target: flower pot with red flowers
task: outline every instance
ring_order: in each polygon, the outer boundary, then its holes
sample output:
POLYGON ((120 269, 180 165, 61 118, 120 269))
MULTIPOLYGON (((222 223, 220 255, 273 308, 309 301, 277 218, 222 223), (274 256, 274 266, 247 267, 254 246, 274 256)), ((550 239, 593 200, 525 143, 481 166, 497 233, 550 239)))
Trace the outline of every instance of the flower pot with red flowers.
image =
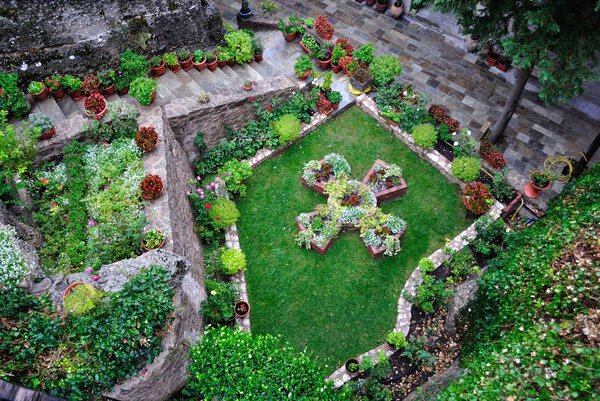
POLYGON ((400 18, 404 13, 405 9, 404 8, 403 2, 400 0, 394 0, 392 4, 390 10, 392 17, 396 19, 400 18))
POLYGON ((318 34, 327 40, 331 39, 335 31, 332 23, 328 21, 327 17, 325 15, 321 15, 316 19, 315 24, 315 29, 318 34))
POLYGON ((296 35, 301 35, 305 32, 305 28, 304 23, 302 19, 293 15, 288 17, 288 21, 284 21, 284 20, 280 18, 278 24, 278 28, 281 32, 287 42, 291 42, 295 39, 296 35))
POLYGON ((244 80, 243 88, 244 90, 249 91, 253 89, 253 82, 248 80, 246 80, 245 82, 244 80))
POLYGON ((471 182, 466 184, 463 193, 463 203, 469 212, 473 213, 475 215, 479 215, 483 214, 490 209, 494 202, 491 192, 486 184, 479 182, 471 182))
POLYGON ((481 143, 479 152, 483 159, 487 161, 496 169, 501 169, 506 166, 506 162, 504 158, 502 153, 488 141, 485 141, 481 143))
POLYGON ((301 81, 309 77, 314 67, 311 59, 307 55, 302 55, 298 57, 294 66, 294 70, 297 76, 301 81))
POLYGON ((186 48, 183 48, 178 50, 176 55, 179 64, 184 71, 187 71, 192 68, 192 59, 190 51, 186 48))
POLYGON ((89 96, 93 93, 98 93, 100 90, 100 83, 97 76, 95 75, 88 75, 84 78, 82 86, 82 91, 85 96, 89 96))
POLYGON ((106 96, 114 95, 115 91, 115 71, 110 69, 102 71, 98 75, 98 79, 100 83, 101 92, 106 96))
POLYGON ((163 190, 164 186, 162 179, 157 175, 147 175, 140 184, 140 188, 142 193, 142 198, 148 200, 156 199, 160 196, 163 190))
POLYGON ((84 105, 85 111, 87 116, 93 118, 97 120, 101 119, 107 112, 107 102, 105 98, 99 93, 95 92, 85 98, 84 105))
POLYGON ((168 52, 170 53, 166 53, 163 55, 163 59, 166 65, 171 71, 175 73, 179 71, 181 67, 175 54, 168 52))
POLYGON ((47 115, 39 113, 31 113, 28 118, 32 128, 34 132, 39 133, 38 140, 46 140, 52 138, 55 134, 55 130, 53 121, 47 115))
POLYGON ((355 373, 359 371, 360 367, 359 362, 357 359, 353 358, 346 360, 344 367, 345 365, 345 369, 350 373, 355 373))
POLYGON ((164 233, 160 230, 156 228, 152 228, 144 233, 143 241, 142 242, 142 246, 144 250, 149 251, 162 248, 165 242, 165 237, 164 233))
POLYGON ((162 76, 166 71, 166 66, 165 62, 162 57, 158 56, 153 56, 150 60, 151 72, 152 76, 159 77, 157 76, 162 76))
POLYGON ((541 192, 550 188, 552 184, 552 179, 551 175, 545 172, 541 171, 532 171, 529 175, 529 183, 525 186, 524 191, 525 195, 529 197, 534 199, 540 196, 541 192))
POLYGON ((254 58, 256 62, 259 62, 263 60, 263 57, 264 47, 259 37, 256 36, 252 39, 252 43, 254 58))
POLYGON ((345 74, 349 76, 351 74, 347 74, 350 72, 350 73, 354 71, 358 68, 358 63, 354 60, 352 56, 344 56, 339 59, 339 65, 345 74))
POLYGON ((384 13, 387 9, 389 4, 389 0, 377 0, 376 5, 376 11, 379 13, 384 13))
POLYGON ((495 53, 491 52, 487 55, 487 64, 490 66, 496 66, 496 63, 497 65, 499 59, 499 55, 495 53))
POLYGON ((496 65, 497 68, 502 71, 505 72, 509 69, 510 65, 510 62, 508 58, 504 57, 500 57, 496 65))
POLYGON ((320 112, 328 116, 332 114, 334 110, 333 109, 331 101, 323 94, 321 92, 319 100, 317 102, 317 107, 319 111, 320 112))
POLYGON ((317 59, 319 63, 320 67, 320 68, 324 70, 329 68, 331 64, 332 54, 333 48, 333 44, 329 43, 324 45, 323 45, 317 54, 317 59))
POLYGON ((65 75, 63 78, 63 87, 67 90, 74 101, 78 101, 84 98, 83 89, 83 81, 75 76, 69 75, 65 75))
POLYGON ((46 86, 44 82, 38 81, 31 81, 28 87, 28 91, 35 99, 40 100, 38 101, 45 100, 48 96, 48 91, 46 86))
POLYGON ((239 301, 235 304, 234 309, 234 311, 235 315, 239 318, 243 318, 247 317, 250 311, 250 306, 247 302, 243 301, 239 301))
POLYGON ((215 71, 218 66, 217 64, 217 60, 214 54, 213 53, 209 53, 206 57, 206 67, 211 71, 215 71))
POLYGON ((206 68, 206 54, 203 50, 199 49, 197 49, 193 54, 193 64, 194 68, 198 71, 201 71, 206 68))
POLYGON ((354 53, 354 48, 347 38, 338 38, 335 43, 336 47, 338 44, 346 54, 346 55, 350 56, 354 53))
POLYGON ((158 136, 155 128, 150 126, 151 127, 140 127, 134 139, 137 146, 144 152, 149 152, 153 151, 156 147, 158 143, 158 136))
POLYGON ((50 77, 46 77, 44 82, 48 90, 56 100, 63 98, 65 94, 62 83, 63 79, 61 75, 55 74, 50 77))

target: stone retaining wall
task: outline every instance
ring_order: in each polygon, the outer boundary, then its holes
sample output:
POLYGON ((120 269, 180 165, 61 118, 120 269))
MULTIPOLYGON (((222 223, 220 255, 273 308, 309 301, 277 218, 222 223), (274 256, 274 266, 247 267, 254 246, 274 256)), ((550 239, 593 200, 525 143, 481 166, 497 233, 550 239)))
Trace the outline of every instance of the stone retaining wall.
POLYGON ((75 115, 75 116, 59 122, 55 124, 56 134, 52 138, 38 142, 38 151, 35 157, 35 163, 42 163, 55 160, 62 156, 64 148, 73 140, 84 140, 84 133, 80 132, 83 125, 90 120, 80 115, 75 115))
POLYGON ((255 105, 247 99, 252 96, 257 100, 264 102, 273 98, 286 98, 299 89, 298 84, 289 78, 283 76, 272 79, 255 82, 253 91, 246 91, 239 85, 222 91, 216 94, 210 94, 210 102, 205 104, 198 101, 195 96, 175 100, 164 106, 165 115, 176 139, 187 154, 190 161, 196 160, 198 156, 197 146, 193 143, 196 139, 196 134, 200 131, 204 133, 204 141, 209 149, 217 145, 220 140, 226 137, 226 126, 240 128, 255 117, 255 105))

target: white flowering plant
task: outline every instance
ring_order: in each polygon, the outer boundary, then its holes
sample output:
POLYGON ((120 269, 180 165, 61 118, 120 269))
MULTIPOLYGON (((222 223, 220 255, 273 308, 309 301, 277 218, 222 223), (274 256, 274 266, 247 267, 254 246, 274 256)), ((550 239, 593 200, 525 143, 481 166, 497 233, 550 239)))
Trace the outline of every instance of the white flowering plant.
POLYGON ((18 246, 16 240, 16 233, 13 227, 5 225, 0 225, 0 259, 3 263, 0 263, 0 290, 13 290, 31 271, 31 265, 27 263, 18 246))

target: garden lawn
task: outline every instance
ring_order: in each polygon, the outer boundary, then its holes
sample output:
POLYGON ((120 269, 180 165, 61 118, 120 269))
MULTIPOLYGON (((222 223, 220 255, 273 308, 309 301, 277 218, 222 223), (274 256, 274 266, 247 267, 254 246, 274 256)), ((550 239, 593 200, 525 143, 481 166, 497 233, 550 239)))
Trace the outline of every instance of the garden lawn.
POLYGON ((382 343, 386 335, 395 325, 398 298, 405 282, 421 258, 427 256, 463 230, 472 222, 467 218, 459 194, 459 189, 361 110, 353 107, 319 128, 281 155, 260 165, 248 182, 248 195, 237 202, 241 215, 238 224, 241 246, 248 259, 247 279, 253 332, 280 334, 296 348, 306 348, 331 368, 382 343), (296 245, 295 238, 298 231, 294 219, 299 213, 312 211, 317 204, 326 202, 326 197, 304 187, 300 181, 303 165, 310 160, 318 159, 331 152, 342 154, 352 166, 352 177, 361 180, 377 158, 402 166, 409 189, 403 198, 383 204, 382 211, 403 217, 408 224, 401 251, 396 257, 372 258, 357 233, 343 233, 324 256, 296 245))

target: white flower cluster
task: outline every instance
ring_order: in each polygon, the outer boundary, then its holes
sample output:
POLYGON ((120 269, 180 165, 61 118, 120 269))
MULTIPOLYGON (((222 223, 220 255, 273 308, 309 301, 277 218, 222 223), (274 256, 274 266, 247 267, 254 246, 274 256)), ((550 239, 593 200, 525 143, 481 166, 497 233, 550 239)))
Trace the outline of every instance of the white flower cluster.
POLYGON ((0 225, 0 289, 7 290, 12 289, 31 272, 31 267, 25 260, 15 240, 16 234, 14 228, 10 226, 0 225))

